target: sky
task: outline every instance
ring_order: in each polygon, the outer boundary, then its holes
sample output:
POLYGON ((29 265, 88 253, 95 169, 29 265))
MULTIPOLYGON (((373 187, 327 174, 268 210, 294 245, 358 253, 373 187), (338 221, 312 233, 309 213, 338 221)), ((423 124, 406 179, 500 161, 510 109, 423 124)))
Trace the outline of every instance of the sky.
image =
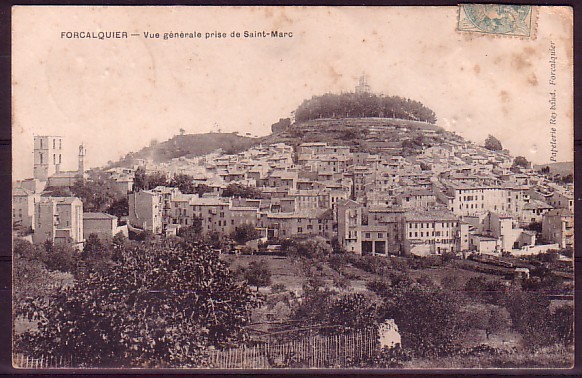
POLYGON ((32 177, 33 135, 59 135, 63 137, 64 159, 63 169, 77 169, 77 146, 83 142, 87 150, 86 167, 101 166, 150 144, 152 140, 165 141, 183 129, 188 133, 201 133, 220 130, 261 136, 269 134, 271 124, 289 115, 302 101, 316 95, 353 91, 359 77, 365 73, 373 92, 416 99, 435 111, 439 125, 481 145, 489 133, 497 137, 513 155, 522 155, 535 163, 550 163, 550 91, 557 89, 557 161, 573 161, 572 10, 566 7, 537 7, 535 38, 504 37, 457 31, 458 7, 124 7, 13 7, 12 55, 13 119, 13 179, 32 177), (63 32, 128 32, 126 39, 62 38, 63 32), (230 38, 230 32, 263 31, 292 32, 292 38, 230 38), (163 40, 164 32, 202 32, 202 38, 163 40), (556 85, 550 85, 550 43, 556 45, 556 85), (205 38, 207 33, 227 33, 227 38, 205 38), (144 38, 144 33, 160 33, 160 38, 144 38))

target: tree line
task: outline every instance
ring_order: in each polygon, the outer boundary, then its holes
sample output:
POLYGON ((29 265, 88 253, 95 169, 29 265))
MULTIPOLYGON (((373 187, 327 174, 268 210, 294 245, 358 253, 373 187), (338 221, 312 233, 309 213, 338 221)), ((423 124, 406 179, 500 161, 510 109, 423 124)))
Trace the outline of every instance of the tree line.
POLYGON ((295 122, 301 122, 321 118, 350 118, 373 117, 384 117, 420 121, 427 122, 432 124, 436 123, 437 118, 435 112, 418 101, 396 96, 387 96, 365 93, 361 94, 351 93, 344 93, 342 94, 326 94, 319 96, 315 96, 308 100, 305 100, 295 111, 295 122))

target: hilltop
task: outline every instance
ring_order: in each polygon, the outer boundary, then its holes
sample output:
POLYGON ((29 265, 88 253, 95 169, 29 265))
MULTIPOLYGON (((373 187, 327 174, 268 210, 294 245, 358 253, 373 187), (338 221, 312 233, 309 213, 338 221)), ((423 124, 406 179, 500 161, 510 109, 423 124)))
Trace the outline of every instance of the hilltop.
POLYGON ((221 149, 226 153, 237 153, 246 150, 258 142, 257 138, 253 138, 240 136, 236 133, 207 133, 203 134, 194 134, 176 135, 170 139, 164 142, 154 144, 144 148, 137 152, 130 152, 126 156, 109 167, 132 165, 136 159, 150 159, 156 163, 165 162, 175 158, 199 156, 221 149))
POLYGON ((165 142, 151 145, 137 152, 128 154, 110 167, 133 165, 137 159, 151 160, 155 163, 165 162, 175 158, 205 155, 220 149, 226 154, 234 154, 245 150, 257 144, 284 143, 295 146, 307 142, 326 142, 330 144, 350 146, 354 152, 388 153, 393 154, 414 155, 424 146, 439 144, 448 139, 456 139, 461 138, 435 125, 437 114, 420 102, 396 96, 373 95, 362 78, 354 93, 326 94, 306 99, 294 112, 296 120, 293 124, 289 118, 281 119, 272 125, 272 134, 261 138, 252 138, 240 136, 236 133, 216 133, 177 135, 165 142))
POLYGON ((279 128, 271 135, 262 138, 261 143, 283 143, 294 145, 306 142, 326 142, 330 144, 336 144, 350 146, 354 152, 369 152, 376 153, 380 152, 414 154, 414 150, 423 144, 428 145, 439 144, 448 139, 458 139, 461 138, 433 124, 411 120, 374 117, 365 117, 361 118, 321 118, 293 124, 283 130, 279 128))
POLYGON ((166 162, 174 158, 200 156, 222 149, 224 153, 233 154, 246 150, 254 145, 261 144, 284 143, 295 146, 307 142, 325 142, 332 144, 349 146, 355 152, 387 153, 394 154, 414 155, 421 145, 437 145, 448 139, 460 139, 460 137, 444 130, 440 127, 429 123, 411 120, 374 117, 365 117, 361 118, 322 118, 291 124, 279 121, 272 134, 259 138, 242 137, 235 133, 213 133, 176 135, 167 141, 148 146, 135 153, 129 153, 123 158, 108 167, 123 166, 130 166, 138 159, 149 159, 156 163, 166 162))

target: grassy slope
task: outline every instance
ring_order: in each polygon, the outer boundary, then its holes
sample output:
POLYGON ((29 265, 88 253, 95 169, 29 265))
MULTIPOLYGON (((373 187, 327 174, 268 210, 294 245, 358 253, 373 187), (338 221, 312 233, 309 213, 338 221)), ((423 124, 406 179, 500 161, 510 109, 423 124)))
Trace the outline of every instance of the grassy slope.
MULTIPOLYGON (((283 142, 292 145, 297 145, 304 142, 327 142, 331 144, 348 145, 356 151, 369 151, 370 149, 365 130, 369 127, 378 126, 394 126, 397 130, 387 130, 371 138, 377 142, 392 142, 398 144, 405 138, 410 137, 411 132, 423 130, 434 130, 441 133, 443 129, 438 126, 418 121, 384 118, 345 118, 343 119, 317 119, 293 125, 284 131, 259 138, 251 138, 232 133, 213 133, 177 135, 166 141, 142 149, 134 153, 130 153, 125 157, 114 163, 109 167, 128 166, 135 163, 135 159, 150 159, 157 163, 184 156, 188 157, 205 155, 220 149, 227 153, 238 153, 260 143, 265 144, 283 142), (346 132, 351 131, 360 133, 361 129, 365 131, 359 137, 346 136, 346 132), (404 132, 402 128, 408 129, 404 132)), ((449 135, 445 131, 442 135, 449 135)))
POLYGON ((131 155, 131 159, 125 158, 114 164, 113 166, 124 166, 132 164, 132 159, 151 159, 155 162, 165 162, 177 157, 187 156, 187 157, 204 155, 220 149, 229 153, 237 153, 245 150, 258 143, 259 139, 240 136, 234 133, 207 133, 205 134, 197 134, 177 135, 166 141, 157 144, 153 146, 146 147, 139 151, 131 155))
POLYGON ((534 170, 540 170, 545 167, 547 166, 550 168, 550 172, 552 175, 559 174, 563 176, 565 176, 569 174, 572 174, 574 170, 574 163, 572 162, 559 162, 555 163, 538 165, 534 165, 534 170))

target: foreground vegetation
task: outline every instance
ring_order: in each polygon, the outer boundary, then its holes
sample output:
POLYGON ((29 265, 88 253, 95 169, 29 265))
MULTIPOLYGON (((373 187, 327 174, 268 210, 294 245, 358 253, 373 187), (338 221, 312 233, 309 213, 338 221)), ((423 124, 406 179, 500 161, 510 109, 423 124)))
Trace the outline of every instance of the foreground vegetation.
POLYGON ((319 239, 282 239, 282 256, 218 255, 214 248, 228 245, 228 240, 210 235, 202 236, 199 229, 189 229, 178 237, 163 239, 146 233, 128 240, 119 235, 108 245, 90 235, 83 254, 64 246, 45 245, 37 246, 16 238, 14 249, 16 351, 30 356, 74 354, 79 366, 126 366, 155 367, 206 366, 209 350, 235 347, 254 342, 255 331, 292 338, 301 336, 306 328, 325 336, 374 329, 387 319, 394 319, 401 337, 401 348, 382 350, 367 360, 348 362, 345 367, 440 367, 568 367, 572 362, 573 308, 571 302, 550 301, 548 293, 566 284, 542 269, 533 272, 530 279, 508 281, 498 276, 460 269, 455 257, 415 259, 395 257, 358 256, 344 253, 319 239))

